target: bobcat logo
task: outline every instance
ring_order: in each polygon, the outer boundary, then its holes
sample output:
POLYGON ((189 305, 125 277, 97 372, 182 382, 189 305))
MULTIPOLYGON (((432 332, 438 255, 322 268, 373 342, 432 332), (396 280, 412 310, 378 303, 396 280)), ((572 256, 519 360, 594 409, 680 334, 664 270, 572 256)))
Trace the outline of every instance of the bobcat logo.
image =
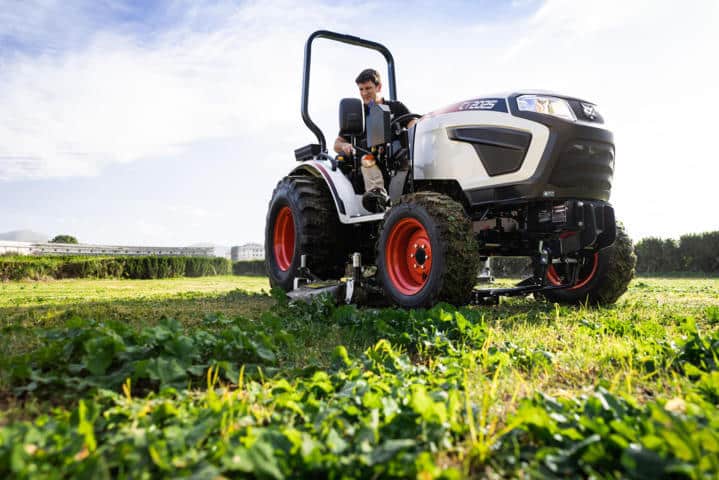
POLYGON ((583 103, 581 103, 583 110, 584 115, 591 120, 595 120, 597 113, 596 108, 594 105, 583 103))

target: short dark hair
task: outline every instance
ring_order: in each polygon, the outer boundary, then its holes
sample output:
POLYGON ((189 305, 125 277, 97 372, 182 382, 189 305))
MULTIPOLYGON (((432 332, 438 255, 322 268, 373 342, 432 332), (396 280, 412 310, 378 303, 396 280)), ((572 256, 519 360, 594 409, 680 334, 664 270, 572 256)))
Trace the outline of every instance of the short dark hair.
POLYGON ((355 81, 358 84, 365 83, 369 81, 373 82, 375 85, 379 85, 381 81, 380 74, 374 69, 369 68, 362 71, 357 77, 355 81))

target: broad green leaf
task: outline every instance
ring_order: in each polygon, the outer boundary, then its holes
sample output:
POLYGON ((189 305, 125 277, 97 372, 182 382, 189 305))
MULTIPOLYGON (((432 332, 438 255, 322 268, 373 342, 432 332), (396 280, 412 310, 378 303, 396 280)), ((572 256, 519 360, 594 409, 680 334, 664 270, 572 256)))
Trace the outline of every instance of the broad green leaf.
POLYGON ((179 381, 183 381, 186 377, 185 369, 181 366, 177 359, 163 357, 159 357, 148 360, 147 368, 147 372, 152 380, 159 381, 161 385, 170 385, 179 381))
POLYGON ((369 465, 375 465, 387 462, 402 450, 414 448, 418 443, 412 439, 393 439, 383 442, 372 450, 369 459, 369 465))
POLYGON ((331 429, 326 439, 327 445, 332 453, 339 454, 345 451, 348 447, 348 443, 339 435, 335 429, 331 429))
POLYGON ((265 476, 280 480, 284 478, 280 468, 272 446, 269 442, 263 441, 261 439, 252 444, 248 451, 248 457, 252 465, 252 470, 259 476, 265 476))
POLYGON ((89 339, 84 345, 85 353, 83 361, 90 372, 95 375, 103 375, 112 362, 116 352, 122 351, 124 345, 114 338, 107 336, 99 336, 89 339))

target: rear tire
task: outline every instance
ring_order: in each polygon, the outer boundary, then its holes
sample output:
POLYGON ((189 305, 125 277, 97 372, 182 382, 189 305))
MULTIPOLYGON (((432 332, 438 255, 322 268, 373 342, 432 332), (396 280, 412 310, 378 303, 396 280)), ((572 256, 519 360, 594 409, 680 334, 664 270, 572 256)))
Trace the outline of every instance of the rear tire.
POLYGON ((324 180, 313 177, 285 177, 278 184, 273 193, 268 210, 265 233, 265 261, 271 287, 279 287, 287 291, 292 290, 295 276, 297 276, 302 253, 307 255, 307 265, 313 274, 323 279, 331 279, 340 278, 344 272, 345 248, 340 225, 333 201, 324 180))
MULTIPOLYGON (((542 295, 550 301, 565 304, 578 304, 586 302, 593 305, 607 305, 615 303, 626 291, 635 273, 636 259, 632 242, 621 224, 617 224, 617 236, 614 244, 586 258, 587 262, 580 272, 577 285, 569 289, 547 291, 542 295)), ((561 281, 559 273, 551 266, 546 277, 549 283, 556 283, 561 281)))
POLYGON ((420 192, 403 196, 399 203, 386 214, 382 227, 377 248, 378 279, 386 295, 397 305, 407 308, 430 307, 440 300, 459 305, 468 303, 475 284, 480 262, 477 245, 472 229, 472 225, 461 204, 444 195, 433 192, 420 192))

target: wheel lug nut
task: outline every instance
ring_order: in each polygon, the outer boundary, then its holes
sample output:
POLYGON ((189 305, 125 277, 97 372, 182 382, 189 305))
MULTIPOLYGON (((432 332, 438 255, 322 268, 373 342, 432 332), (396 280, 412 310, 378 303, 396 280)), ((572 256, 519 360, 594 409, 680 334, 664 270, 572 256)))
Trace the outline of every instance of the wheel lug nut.
POLYGON ((414 267, 415 268, 419 267, 418 266, 415 262, 414 267))
POLYGON ((413 252, 412 254, 411 252, 410 257, 413 258, 414 256, 413 252))

